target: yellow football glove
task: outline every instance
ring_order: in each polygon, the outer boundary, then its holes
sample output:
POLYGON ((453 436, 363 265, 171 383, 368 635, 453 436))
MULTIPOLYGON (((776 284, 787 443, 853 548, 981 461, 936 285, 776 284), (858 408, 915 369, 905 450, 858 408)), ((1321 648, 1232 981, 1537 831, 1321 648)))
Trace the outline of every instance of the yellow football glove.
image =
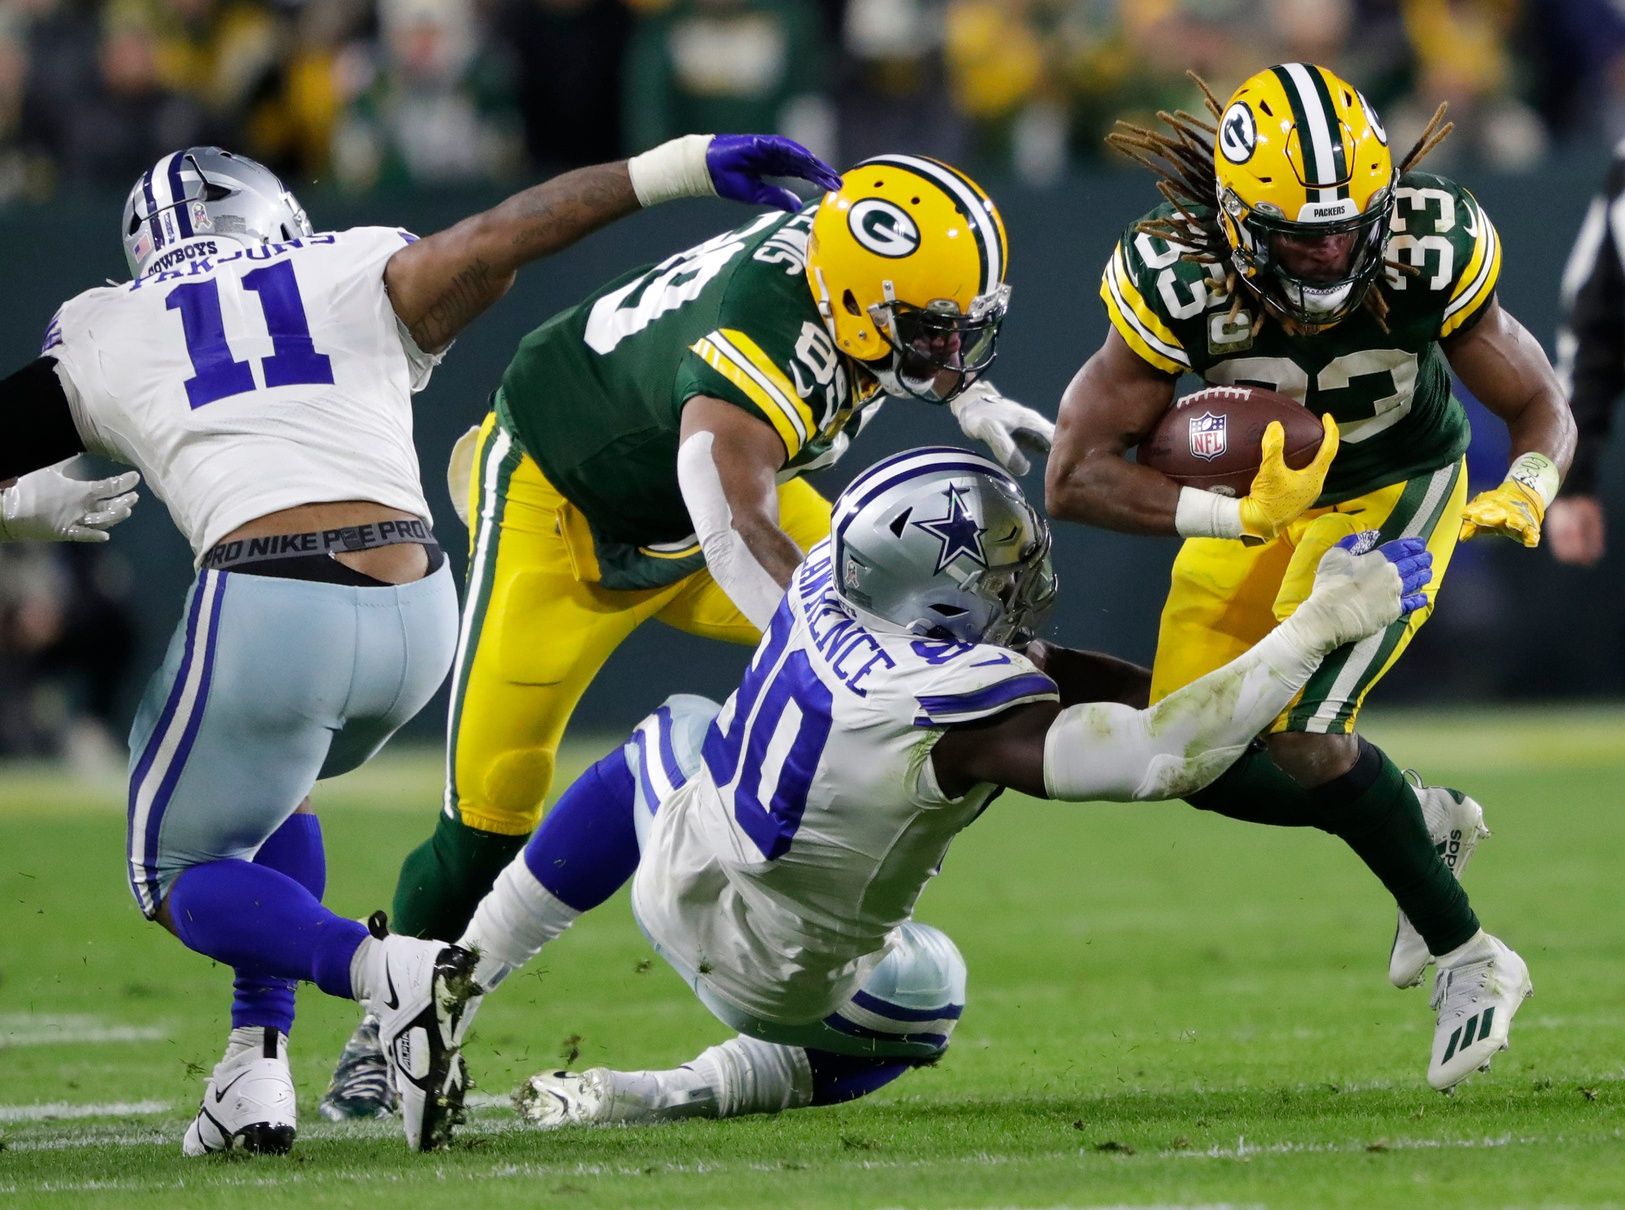
POLYGON ((1493 489, 1476 495, 1464 508, 1459 538, 1464 542, 1482 531, 1499 534, 1519 541, 1527 548, 1538 546, 1546 505, 1536 492, 1516 480, 1508 479, 1493 489))
POLYGON ((1335 420, 1328 414, 1322 418, 1324 429, 1323 441, 1313 460, 1302 470, 1293 470, 1284 462, 1284 431, 1280 422, 1271 422, 1266 428, 1261 441, 1262 457, 1260 467, 1250 486, 1249 494, 1238 502, 1244 543, 1257 544, 1274 538, 1287 525, 1311 506, 1320 493, 1339 444, 1339 432, 1335 420))

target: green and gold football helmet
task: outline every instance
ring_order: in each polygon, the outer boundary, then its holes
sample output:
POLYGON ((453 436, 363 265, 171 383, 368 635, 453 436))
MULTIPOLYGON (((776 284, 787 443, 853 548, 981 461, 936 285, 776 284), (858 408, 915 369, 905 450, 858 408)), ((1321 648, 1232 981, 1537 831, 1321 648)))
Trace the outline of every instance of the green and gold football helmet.
POLYGON ((992 365, 1010 291, 1004 280, 1009 248, 1003 222, 989 195, 956 169, 928 157, 898 154, 873 157, 844 171, 842 189, 827 194, 820 203, 808 243, 807 277, 815 299, 837 347, 875 375, 888 392, 940 403, 954 398, 992 365))
POLYGON ((1373 109, 1357 90, 1325 67, 1301 63, 1275 65, 1250 77, 1231 96, 1220 117, 1214 152, 1219 217, 1235 271, 1268 309, 1311 331, 1346 319, 1359 306, 1383 267, 1383 245, 1390 229, 1396 176, 1386 134, 1373 109), (1312 242, 1339 235, 1351 235, 1346 262, 1329 272, 1292 272, 1283 262, 1281 239, 1312 242))

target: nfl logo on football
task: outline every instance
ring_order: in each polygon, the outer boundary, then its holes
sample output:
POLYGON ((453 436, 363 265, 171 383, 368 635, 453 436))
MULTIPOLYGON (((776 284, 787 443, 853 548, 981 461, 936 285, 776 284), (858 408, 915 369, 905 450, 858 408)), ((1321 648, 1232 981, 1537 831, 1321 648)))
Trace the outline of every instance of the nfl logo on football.
POLYGON ((1205 412, 1189 420, 1189 438, 1190 452, 1194 457, 1210 461, 1224 454, 1227 448, 1226 427, 1227 416, 1205 412))

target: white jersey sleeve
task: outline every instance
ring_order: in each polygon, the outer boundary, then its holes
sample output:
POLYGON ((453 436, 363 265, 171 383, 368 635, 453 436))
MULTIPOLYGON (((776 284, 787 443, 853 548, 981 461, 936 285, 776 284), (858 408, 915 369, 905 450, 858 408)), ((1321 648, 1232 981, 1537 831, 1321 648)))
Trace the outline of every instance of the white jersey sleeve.
POLYGON ((415 237, 393 228, 359 228, 249 248, 204 238, 175 249, 176 265, 127 284, 90 290, 65 303, 48 329, 43 355, 53 357, 81 436, 90 451, 136 466, 200 557, 225 534, 258 516, 302 504, 365 499, 428 519, 412 437, 411 394, 425 385, 439 357, 419 351, 393 311, 382 277, 388 258, 415 237))

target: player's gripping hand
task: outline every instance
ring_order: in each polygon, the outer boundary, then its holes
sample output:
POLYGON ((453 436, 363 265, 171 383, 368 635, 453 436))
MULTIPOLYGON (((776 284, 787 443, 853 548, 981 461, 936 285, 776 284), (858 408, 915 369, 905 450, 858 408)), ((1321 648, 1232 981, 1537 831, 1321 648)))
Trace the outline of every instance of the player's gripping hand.
POLYGON ((948 405, 964 434, 987 445, 996 460, 1017 476, 1024 474, 1031 468, 1027 454, 1047 453, 1051 448, 1055 432, 1055 424, 1037 411, 1006 398, 988 381, 979 379, 953 399, 948 405))
POLYGON ((1463 511, 1459 538, 1464 542, 1482 531, 1497 534, 1519 541, 1528 549, 1538 545, 1546 509, 1538 494, 1516 480, 1508 479, 1493 489, 1481 493, 1468 502, 1463 511))
POLYGON ((841 178, 832 168, 799 143, 781 136, 722 134, 712 137, 706 151, 706 166, 715 192, 720 197, 750 204, 767 205, 793 212, 801 208, 804 201, 789 189, 764 183, 762 177, 794 177, 808 182, 827 192, 841 188, 841 178))
POLYGON ((1262 440, 1262 461, 1246 496, 1239 501, 1243 541, 1252 544, 1271 540, 1287 525, 1311 506, 1320 493, 1339 444, 1339 432, 1335 420, 1328 414, 1322 417, 1324 432, 1322 443, 1313 460, 1301 470, 1294 470, 1286 464, 1284 457, 1284 430, 1279 422, 1273 422, 1266 427, 1262 440))
POLYGON ((1427 604, 1423 589, 1432 578, 1432 557, 1421 538, 1402 538, 1373 548, 1377 531, 1363 531, 1340 540, 1320 558, 1312 592, 1293 615, 1290 624, 1313 647, 1323 654, 1376 633, 1427 604))
POLYGON ((129 517, 139 497, 134 490, 141 476, 133 471, 98 481, 79 481, 62 474, 61 463, 20 477, 14 485, 0 493, 0 540, 24 540, 104 542, 109 539, 108 529, 129 517))

